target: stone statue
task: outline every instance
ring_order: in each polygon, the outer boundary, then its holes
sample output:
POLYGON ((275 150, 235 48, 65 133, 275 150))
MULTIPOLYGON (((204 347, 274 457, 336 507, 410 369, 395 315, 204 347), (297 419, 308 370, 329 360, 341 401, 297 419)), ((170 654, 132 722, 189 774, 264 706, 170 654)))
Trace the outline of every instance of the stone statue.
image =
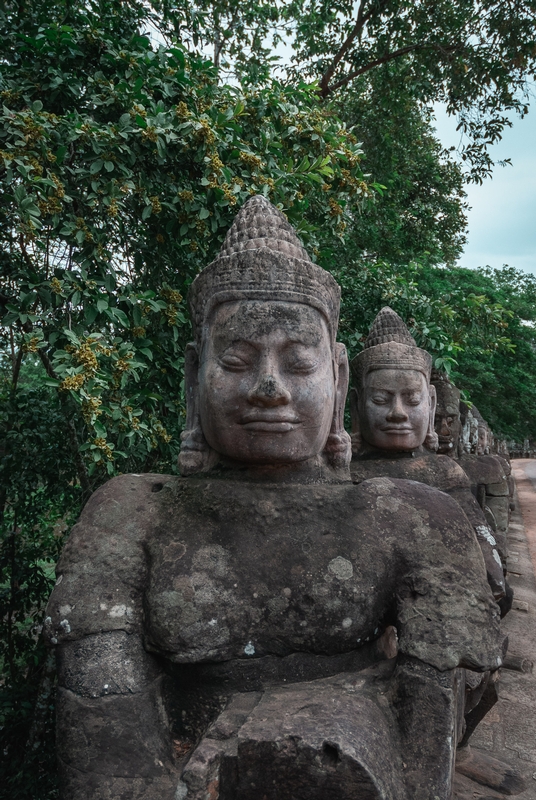
POLYGON ((472 453, 476 453, 478 434, 478 421, 471 409, 465 402, 460 402, 461 436, 459 450, 460 456, 472 453))
POLYGON ((459 391, 446 382, 437 383, 438 407, 436 411, 436 388, 430 383, 432 364, 431 355, 418 347, 402 319, 388 306, 377 314, 363 349, 351 362, 355 388, 351 392, 352 436, 354 453, 351 468, 353 480, 359 482, 369 478, 386 476, 420 481, 450 494, 464 510, 476 533, 486 565, 488 580, 497 602, 505 596, 504 577, 493 534, 473 494, 466 474, 454 460, 449 458, 457 447, 457 436, 460 430, 459 391), (434 415, 437 424, 434 433, 434 415), (429 453, 438 449, 440 454, 429 453))
POLYGON ((46 631, 58 659, 58 746, 63 800, 322 800, 330 796, 374 800, 451 800, 454 751, 461 734, 464 667, 480 673, 498 667, 502 657, 499 617, 472 529, 451 497, 421 484, 384 478, 353 485, 349 474, 350 446, 342 424, 348 371, 345 348, 336 342, 340 289, 329 274, 311 262, 284 216, 262 197, 253 197, 241 209, 217 258, 193 282, 190 299, 195 338, 186 355, 187 424, 180 459, 183 476, 127 475, 114 478, 91 496, 58 564, 56 586, 49 601, 46 631), (385 631, 396 627, 397 647, 386 644, 385 631))
MULTIPOLYGON (((507 534, 512 493, 513 487, 509 479, 511 468, 507 460, 490 453, 490 432, 489 427, 474 404, 468 411, 466 404, 460 403, 460 392, 445 374, 433 370, 431 381, 437 393, 437 406, 435 416, 435 427, 439 440, 439 453, 444 453, 457 460, 469 479, 472 491, 482 509, 494 535, 504 572, 507 566, 507 534), (464 443, 463 424, 471 426, 472 430, 470 453, 464 443)), ((510 597, 508 608, 512 605, 510 597)), ((503 614, 507 607, 503 605, 503 614)))
POLYGON ((460 409, 460 392, 454 384, 450 381, 445 373, 434 370, 431 377, 431 381, 436 393, 437 403, 435 414, 435 428, 438 438, 438 454, 447 455, 452 458, 459 458, 460 439, 462 428, 460 409))

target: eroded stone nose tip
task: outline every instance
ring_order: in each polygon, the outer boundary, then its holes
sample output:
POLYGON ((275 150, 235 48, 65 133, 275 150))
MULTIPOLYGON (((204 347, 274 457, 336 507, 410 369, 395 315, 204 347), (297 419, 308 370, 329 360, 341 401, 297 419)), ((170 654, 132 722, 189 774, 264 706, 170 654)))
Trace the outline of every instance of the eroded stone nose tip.
POLYGON ((248 398, 249 402, 255 405, 274 406, 289 404, 291 398, 290 394, 280 382, 272 375, 268 375, 263 377, 249 393, 248 398))

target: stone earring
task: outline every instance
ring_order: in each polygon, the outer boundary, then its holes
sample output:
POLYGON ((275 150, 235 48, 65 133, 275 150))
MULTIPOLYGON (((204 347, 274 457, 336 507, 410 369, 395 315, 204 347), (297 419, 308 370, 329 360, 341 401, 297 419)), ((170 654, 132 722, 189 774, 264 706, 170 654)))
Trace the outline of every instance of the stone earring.
POLYGON ((437 452, 439 445, 439 439, 434 427, 436 402, 436 391, 434 385, 429 385, 430 397, 430 412, 427 433, 423 443, 424 447, 430 451, 437 452))
POLYGON ((349 400, 351 423, 351 451, 353 455, 357 455, 360 453, 362 445, 362 437, 360 427, 358 408, 358 398, 357 389, 351 388, 349 394, 349 400))
POLYGON ((324 448, 323 453, 329 465, 334 469, 346 469, 351 461, 352 451, 350 437, 344 427, 344 411, 349 379, 349 365, 345 346, 340 343, 335 343, 334 365, 337 377, 336 394, 332 424, 330 432, 324 448))
POLYGON ((181 475, 185 476, 207 471, 213 467, 217 460, 217 455, 206 441, 201 426, 198 405, 198 354, 196 346, 191 343, 186 346, 185 357, 185 362, 186 418, 186 428, 181 434, 181 446, 178 458, 178 464, 181 475))

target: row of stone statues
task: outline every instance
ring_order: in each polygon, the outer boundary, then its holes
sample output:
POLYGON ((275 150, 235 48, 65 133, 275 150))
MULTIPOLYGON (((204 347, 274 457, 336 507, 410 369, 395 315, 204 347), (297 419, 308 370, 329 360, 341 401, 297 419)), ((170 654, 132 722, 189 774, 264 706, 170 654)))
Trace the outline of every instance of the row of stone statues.
POLYGON ((416 345, 400 318, 389 309, 380 312, 362 352, 353 360, 352 439, 343 427, 349 368, 345 347, 336 341, 341 291, 331 275, 312 263, 284 216, 262 197, 252 197, 239 212, 218 257, 196 277, 189 293, 195 339, 185 355, 187 418, 180 456, 181 476, 128 475, 115 478, 93 494, 69 538, 57 570, 57 583, 49 602, 46 632, 58 658, 58 748, 63 800, 441 800, 451 799, 456 752, 475 728, 506 651, 499 618, 507 609, 508 593, 504 578, 506 552, 491 499, 505 497, 496 474, 471 472, 456 446, 454 416, 444 390, 431 375, 431 357, 416 345), (451 421, 434 431, 435 399, 451 421))

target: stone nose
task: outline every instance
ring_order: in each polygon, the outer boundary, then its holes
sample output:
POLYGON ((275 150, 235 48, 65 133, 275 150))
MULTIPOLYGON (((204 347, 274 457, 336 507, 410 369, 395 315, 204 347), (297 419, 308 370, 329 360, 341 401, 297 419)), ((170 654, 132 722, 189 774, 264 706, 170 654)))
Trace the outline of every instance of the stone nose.
POLYGON ((290 402, 291 398, 290 392, 284 387, 280 380, 278 380, 272 375, 263 375, 248 394, 248 401, 253 405, 265 407, 273 407, 282 405, 286 405, 290 402))
POLYGON ((399 398, 394 400, 392 405, 387 416, 387 421, 398 422, 405 421, 408 417, 407 413, 399 398))
POLYGON ((450 435, 451 433, 450 427, 445 417, 440 418, 439 434, 446 437, 450 435))

